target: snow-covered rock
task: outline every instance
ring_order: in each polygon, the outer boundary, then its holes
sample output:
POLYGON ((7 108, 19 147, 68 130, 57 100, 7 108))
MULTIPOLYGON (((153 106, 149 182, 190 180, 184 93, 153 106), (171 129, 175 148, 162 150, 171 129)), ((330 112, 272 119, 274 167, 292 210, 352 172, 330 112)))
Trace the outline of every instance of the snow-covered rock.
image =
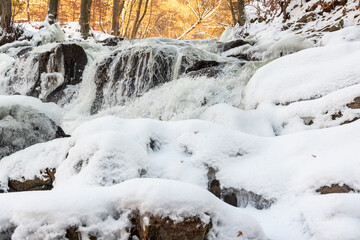
POLYGON ((15 240, 27 238, 37 239, 46 238, 65 238, 66 230, 72 227, 76 227, 83 238, 91 236, 101 239, 128 239, 133 236, 141 237, 141 233, 130 230, 141 229, 146 235, 151 236, 154 230, 160 231, 156 236, 166 235, 170 237, 176 234, 181 239, 185 239, 198 231, 201 237, 195 239, 236 239, 240 234, 243 239, 262 240, 265 236, 262 229, 255 219, 247 214, 243 210, 235 208, 222 202, 206 190, 190 184, 175 181, 158 179, 134 179, 109 187, 84 188, 75 190, 62 190, 43 192, 14 193, 1 195, 0 202, 0 232, 10 228, 14 231, 11 238, 15 240), (188 229, 186 223, 192 218, 196 220, 195 230, 188 229), (168 218, 168 223, 159 226, 153 224, 149 226, 157 217, 157 221, 168 218), (174 221, 174 226, 166 226, 170 221, 174 221), (136 218, 133 223, 131 218, 136 218))
POLYGON ((87 56, 82 47, 76 44, 59 44, 54 46, 51 50, 39 51, 36 49, 22 49, 28 52, 24 54, 16 53, 20 57, 15 60, 11 68, 5 74, 4 79, 0 81, 1 91, 5 94, 12 94, 19 93, 22 95, 32 96, 37 97, 46 102, 55 102, 61 105, 69 102, 77 92, 77 86, 82 80, 82 75, 87 63, 87 56))
POLYGON ((44 142, 57 138, 66 136, 66 135, 59 125, 60 124, 59 113, 60 111, 55 104, 42 104, 39 100, 28 97, 16 96, 0 96, 0 159, 15 152, 37 143, 44 142), (49 107, 54 109, 50 110, 49 107))

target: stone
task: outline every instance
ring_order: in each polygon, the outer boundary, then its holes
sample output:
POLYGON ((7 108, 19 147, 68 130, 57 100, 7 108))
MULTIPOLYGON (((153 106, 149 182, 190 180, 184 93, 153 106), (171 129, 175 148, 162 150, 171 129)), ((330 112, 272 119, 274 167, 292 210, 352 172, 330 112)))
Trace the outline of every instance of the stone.
POLYGON ((316 190, 317 193, 324 194, 341 193, 345 193, 354 192, 354 189, 345 184, 341 185, 341 186, 338 184, 333 184, 329 187, 330 186, 323 186, 316 190))
POLYGON ((237 197, 235 193, 233 192, 227 192, 229 193, 225 193, 223 197, 224 202, 225 202, 235 207, 239 206, 238 205, 237 201, 237 197))
POLYGON ((227 57, 233 57, 241 60, 250 61, 258 61, 260 60, 253 57, 249 55, 251 54, 239 53, 237 54, 230 55, 227 57))
POLYGON ((205 240, 208 233, 212 226, 211 221, 206 224, 202 222, 200 218, 195 216, 191 217, 186 217, 180 222, 176 222, 168 217, 155 216, 150 213, 141 214, 140 215, 138 211, 134 211, 130 218, 132 225, 130 232, 130 239, 134 239, 136 237, 141 240, 165 240, 169 239, 184 240, 205 240))
POLYGON ((44 114, 37 111, 29 107, 17 105, 6 107, 0 107, 0 159, 13 153, 35 144, 52 140, 56 138, 67 137, 69 136, 62 130, 60 126, 57 126, 55 122, 44 114))
POLYGON ((5 82, 7 82, 7 88, 6 92, 9 94, 13 94, 20 92, 24 95, 36 97, 45 102, 53 102, 58 103, 61 99, 65 98, 65 89, 69 86, 78 85, 82 80, 82 74, 87 63, 87 56, 83 48, 76 44, 60 44, 49 51, 38 53, 29 52, 32 49, 25 48, 18 53, 19 58, 5 75, 5 82))
POLYGON ((51 190, 53 187, 53 183, 55 180, 55 174, 56 170, 54 169, 45 169, 45 170, 41 172, 42 178, 35 176, 34 179, 23 179, 23 181, 9 179, 8 184, 8 192, 32 191, 39 190, 51 190))
POLYGON ((348 108, 353 109, 360 109, 360 97, 357 97, 353 100, 354 101, 346 105, 348 108))
POLYGON ((126 99, 138 97, 142 95, 150 89, 172 80, 174 76, 173 67, 176 60, 177 53, 175 49, 159 48, 153 48, 149 46, 143 47, 135 47, 115 52, 110 56, 105 58, 98 64, 95 76, 96 92, 96 96, 91 108, 91 114, 95 114, 104 106, 109 107, 123 104, 126 99))
POLYGON ((100 43, 104 46, 116 46, 125 39, 122 37, 110 37, 108 38, 107 38, 99 42, 100 43))
POLYGON ((215 61, 209 61, 201 60, 188 67, 185 72, 186 73, 190 76, 194 77, 199 76, 215 77, 216 76, 221 72, 221 67, 219 67, 224 65, 224 63, 220 63, 215 61))
POLYGON ((230 41, 231 42, 226 42, 223 47, 222 52, 228 51, 228 50, 238 47, 248 44, 250 44, 250 42, 245 40, 239 39, 238 40, 230 41))
POLYGON ((251 191, 248 191, 244 189, 227 188, 223 188, 221 191, 221 197, 223 201, 233 206, 238 207, 246 207, 250 205, 260 210, 270 208, 272 204, 277 200, 273 199, 267 199, 262 196, 251 191))

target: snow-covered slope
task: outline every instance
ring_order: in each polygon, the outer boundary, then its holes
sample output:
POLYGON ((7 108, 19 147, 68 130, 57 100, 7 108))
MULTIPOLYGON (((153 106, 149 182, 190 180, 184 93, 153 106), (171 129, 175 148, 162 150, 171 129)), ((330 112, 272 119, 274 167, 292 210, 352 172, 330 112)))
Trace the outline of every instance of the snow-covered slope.
MULTIPOLYGON (((144 239, 151 232, 182 235, 181 239, 198 234, 199 239, 223 239, 324 240, 341 239, 352 240, 360 238, 360 165, 358 144, 360 135, 360 94, 360 29, 355 0, 337 1, 337 6, 327 12, 314 0, 306 2, 292 1, 288 8, 289 18, 284 23, 282 15, 275 16, 272 22, 262 18, 248 6, 248 19, 254 23, 247 26, 245 39, 239 28, 226 30, 220 40, 184 41, 158 38, 117 41, 109 46, 99 38, 81 42, 78 33, 67 25, 64 35, 58 26, 27 34, 34 35, 34 41, 17 42, 0 47, 0 93, 31 95, 52 103, 44 103, 32 97, 18 96, 0 96, 0 137, 5 131, 3 126, 17 126, 34 121, 44 125, 48 121, 61 125, 70 136, 32 145, 0 159, 0 239, 71 239, 71 234, 83 239, 144 239), (1 114, 14 107, 35 111, 37 115, 1 114), (46 192, 18 192, 31 190, 51 190, 46 192), (66 53, 76 51, 82 58, 66 53), (62 42, 54 44, 54 38, 62 42)), ((13 138, 11 144, 20 143, 27 137, 7 131, 13 138)))

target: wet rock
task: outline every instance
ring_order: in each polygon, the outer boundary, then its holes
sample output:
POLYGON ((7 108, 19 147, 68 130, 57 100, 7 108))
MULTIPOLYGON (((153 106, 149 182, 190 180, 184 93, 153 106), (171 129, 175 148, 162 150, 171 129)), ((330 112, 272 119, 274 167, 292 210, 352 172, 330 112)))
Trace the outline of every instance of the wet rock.
POLYGON ((247 41, 241 39, 237 39, 239 40, 236 40, 228 42, 225 43, 222 50, 224 52, 234 48, 242 46, 247 44, 251 44, 249 43, 251 42, 247 41))
POLYGON ((78 227, 74 226, 73 226, 66 229, 66 233, 65 237, 69 240, 81 240, 81 235, 79 231, 78 232, 78 227))
POLYGON ((209 61, 201 60, 203 61, 199 61, 194 64, 186 69, 185 73, 190 74, 188 75, 193 77, 197 76, 201 76, 214 77, 218 75, 221 71, 221 67, 219 67, 224 65, 224 63, 220 63, 215 61, 209 61))
POLYGON ((7 107, 0 107, 0 159, 13 153, 35 144, 52 140, 56 138, 67 137, 63 130, 52 120, 42 113, 40 113, 31 108, 18 105, 7 107))
POLYGON ((267 199, 258 194, 248 191, 244 189, 228 188, 221 188, 220 181, 216 179, 216 175, 217 171, 215 168, 207 166, 208 168, 207 179, 208 177, 208 190, 220 199, 229 204, 236 207, 246 207, 250 205, 260 210, 270 208, 275 201, 275 199, 267 199))
POLYGON ((177 55, 176 49, 170 48, 154 48, 147 46, 143 47, 135 47, 119 51, 108 57, 98 64, 95 76, 96 92, 96 96, 91 109, 91 113, 94 114, 98 112, 102 107, 109 107, 123 104, 127 98, 132 98, 140 96, 150 89, 167 82, 171 81, 174 77, 173 68, 177 55))
POLYGON ((100 43, 104 45, 102 46, 116 46, 125 39, 122 37, 111 37, 109 38, 108 38, 99 42, 100 43))
POLYGON ((325 194, 340 193, 345 193, 354 192, 354 189, 345 184, 341 185, 341 186, 338 184, 333 184, 329 187, 330 186, 325 186, 321 187, 315 191, 321 194, 325 194))
POLYGON ((19 58, 21 57, 32 50, 34 48, 30 47, 25 47, 21 49, 16 53, 16 57, 19 58))
POLYGON ((221 193, 221 197, 224 201, 231 205, 238 207, 246 207, 250 205, 260 210, 270 208, 272 204, 277 200, 273 199, 267 199, 262 196, 251 191, 248 191, 244 189, 227 188, 223 188, 221 193))
POLYGON ((260 60, 253 57, 249 54, 243 53, 237 53, 239 54, 234 54, 227 56, 229 57, 233 57, 241 60, 250 61, 258 61, 260 60))
POLYGON ((208 190, 212 193, 217 197, 220 198, 221 196, 221 192, 220 183, 216 178, 216 173, 217 171, 212 167, 208 167, 208 171, 207 175, 208 181, 208 190))
POLYGON ((47 170, 41 172, 42 179, 36 176, 35 175, 34 179, 26 179, 28 180, 23 179, 22 181, 9 179, 8 184, 8 192, 32 191, 39 190, 51 190, 53 187, 53 183, 55 180, 55 174, 56 170, 54 169, 45 169, 47 170))
POLYGON ((205 68, 209 68, 211 67, 218 66, 221 64, 215 61, 206 61, 202 60, 204 61, 199 61, 195 63, 195 64, 191 66, 186 69, 186 73, 192 72, 194 71, 198 71, 205 68))
POLYGON ((66 88, 69 86, 78 85, 82 80, 82 74, 87 62, 87 57, 83 48, 75 44, 60 44, 49 51, 41 53, 35 53, 29 52, 24 54, 20 53, 20 58, 15 62, 13 67, 4 75, 7 83, 7 90, 8 94, 14 94, 18 92, 22 94, 39 98, 45 102, 54 102, 58 103, 64 97, 66 88))
POLYGON ((228 192, 224 194, 223 193, 223 198, 224 202, 225 202, 235 207, 239 206, 238 205, 237 197, 235 193, 233 192, 228 192))
POLYGON ((203 223, 199 217, 188 217, 184 218, 181 222, 176 222, 168 217, 155 216, 150 213, 144 214, 140 214, 134 211, 130 219, 132 223, 132 227, 130 230, 130 239, 135 239, 135 237, 141 240, 155 240, 157 239, 162 240, 166 239, 187 240, 203 240, 207 239, 206 236, 212 226, 211 221, 207 224, 203 223))

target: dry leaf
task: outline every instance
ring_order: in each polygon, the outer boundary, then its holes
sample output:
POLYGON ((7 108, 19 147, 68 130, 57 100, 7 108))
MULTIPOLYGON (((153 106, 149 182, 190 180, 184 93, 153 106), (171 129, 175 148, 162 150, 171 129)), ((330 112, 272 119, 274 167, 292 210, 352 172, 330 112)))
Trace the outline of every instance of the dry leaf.
POLYGON ((243 233, 240 231, 239 230, 237 237, 239 237, 243 236, 243 233))

